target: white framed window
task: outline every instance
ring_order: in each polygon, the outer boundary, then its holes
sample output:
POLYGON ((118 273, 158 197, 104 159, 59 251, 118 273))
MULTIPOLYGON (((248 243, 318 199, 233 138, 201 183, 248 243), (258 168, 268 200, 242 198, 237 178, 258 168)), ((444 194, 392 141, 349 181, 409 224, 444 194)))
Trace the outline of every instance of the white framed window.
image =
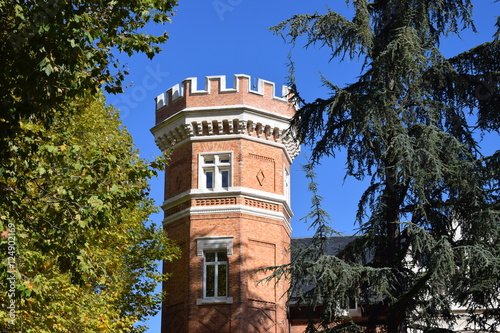
POLYGON ((227 189, 232 186, 232 179, 231 175, 232 163, 232 156, 231 152, 224 152, 220 153, 214 153, 200 154, 199 159, 200 168, 199 177, 199 188, 213 190, 220 190, 227 189))
POLYGON ((233 236, 214 236, 212 237, 201 237, 196 239, 197 243, 197 256, 203 257, 203 279, 202 283, 203 287, 202 298, 197 299, 197 305, 217 303, 231 304, 233 301, 232 297, 229 297, 228 281, 229 277, 229 262, 228 257, 233 254, 233 236))
POLYGON ((203 298, 207 299, 212 298, 227 298, 228 284, 228 259, 226 251, 208 251, 204 253, 204 283, 203 298))

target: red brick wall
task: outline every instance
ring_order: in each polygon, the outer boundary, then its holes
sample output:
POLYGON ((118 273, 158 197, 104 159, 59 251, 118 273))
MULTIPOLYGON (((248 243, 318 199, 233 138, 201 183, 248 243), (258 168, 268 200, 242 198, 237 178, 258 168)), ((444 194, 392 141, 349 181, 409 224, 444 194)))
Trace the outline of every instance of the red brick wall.
POLYGON ((193 178, 190 174, 193 155, 191 144, 184 144, 169 155, 168 165, 165 172, 165 198, 170 198, 182 193, 192 188, 193 188, 193 178))
POLYGON ((172 274, 168 281, 163 284, 163 288, 167 294, 166 300, 163 305, 162 318, 162 327, 167 329, 163 332, 187 332, 188 324, 188 304, 190 285, 190 265, 189 261, 190 255, 189 246, 190 242, 189 225, 189 218, 184 218, 168 225, 165 229, 171 239, 175 240, 182 252, 181 258, 171 262, 164 262, 163 271, 172 274))

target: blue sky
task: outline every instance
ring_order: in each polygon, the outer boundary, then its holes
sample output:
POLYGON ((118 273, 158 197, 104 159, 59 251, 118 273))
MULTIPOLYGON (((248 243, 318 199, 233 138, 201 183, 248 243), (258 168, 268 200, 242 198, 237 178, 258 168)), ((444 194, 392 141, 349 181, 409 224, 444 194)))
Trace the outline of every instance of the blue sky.
MULTIPOLYGON (((130 84, 123 95, 108 96, 108 103, 113 104, 121 111, 123 123, 131 133, 142 157, 152 158, 160 153, 149 130, 154 124, 154 97, 188 77, 202 78, 208 75, 227 75, 232 82, 232 74, 246 74, 274 82, 278 85, 285 84, 288 73, 287 56, 291 52, 295 62, 297 83, 303 97, 309 100, 327 96, 328 92, 321 84, 319 77, 320 73, 339 86, 354 82, 361 66, 355 61, 347 61, 340 63, 335 59, 331 61, 329 51, 315 48, 304 49, 300 43, 294 48, 267 29, 295 14, 325 12, 327 6, 324 0, 293 1, 275 0, 204 0, 192 1, 180 0, 172 23, 162 26, 149 25, 148 32, 158 34, 167 31, 170 37, 160 54, 151 60, 140 54, 130 58, 120 56, 121 62, 128 65, 129 75, 125 81, 130 84)), ((320 193, 324 198, 324 207, 332 217, 332 228, 349 235, 355 233, 354 216, 358 200, 365 187, 353 179, 344 179, 344 160, 340 153, 336 159, 324 159, 317 169, 320 193)), ((495 16, 500 14, 500 3, 493 4, 490 0, 475 0, 475 21, 479 34, 464 32, 461 38, 451 37, 442 43, 443 54, 452 56, 471 47, 492 39, 495 16)), ((313 231, 300 219, 307 214, 310 206, 310 196, 307 190, 307 183, 300 166, 306 163, 307 147, 303 147, 301 155, 295 160, 292 169, 292 208, 295 215, 292 220, 293 236, 298 237, 311 235, 313 231)), ((159 206, 163 199, 163 174, 152 182, 151 193, 159 206)), ((353 7, 347 7, 344 0, 328 2, 328 7, 349 17, 353 7)), ((148 322, 150 333, 160 331, 159 316, 148 322)), ((162 214, 151 217, 157 223, 161 224, 162 214)))

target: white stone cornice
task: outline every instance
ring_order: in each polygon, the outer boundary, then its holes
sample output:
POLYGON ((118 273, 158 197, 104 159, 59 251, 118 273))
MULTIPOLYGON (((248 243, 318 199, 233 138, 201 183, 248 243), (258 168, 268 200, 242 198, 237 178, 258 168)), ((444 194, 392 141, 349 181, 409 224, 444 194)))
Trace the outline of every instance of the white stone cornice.
POLYGON ((215 206, 204 206, 190 207, 186 209, 181 211, 165 217, 163 221, 164 226, 169 224, 177 220, 187 216, 194 216, 200 214, 210 214, 233 213, 238 213, 254 215, 258 216, 282 221, 287 228, 290 233, 293 230, 290 223, 287 219, 282 212, 277 212, 244 205, 217 205, 215 206))
POLYGON ((163 209, 168 209, 182 202, 186 198, 194 199, 201 198, 211 198, 232 197, 241 196, 278 204, 286 204, 286 200, 285 196, 264 191, 257 190, 245 187, 229 187, 228 190, 215 191, 208 189, 191 189, 168 199, 163 202, 162 205, 163 209))
POLYGON ((199 121, 210 119, 228 119, 233 118, 251 120, 251 117, 247 118, 239 116, 245 114, 251 115, 254 114, 266 119, 265 123, 272 122, 276 122, 280 125, 285 125, 279 127, 284 129, 289 127, 290 119, 289 117, 262 109, 242 104, 240 105, 197 107, 187 108, 180 111, 169 117, 158 124, 150 130, 154 133, 165 126, 177 123, 180 119, 200 119, 199 121))
POLYGON ((256 139, 263 143, 279 143, 286 152, 290 162, 300 153, 300 146, 289 133, 290 119, 282 115, 243 105, 235 106, 207 107, 184 109, 156 126, 151 130, 158 146, 161 150, 173 149, 190 140, 208 140, 223 139, 227 139, 235 135, 244 135, 249 139, 256 139))
MULTIPOLYGON (((285 196, 243 187, 232 187, 225 191, 213 191, 206 189, 191 189, 164 201, 161 208, 165 211, 187 202, 192 199, 207 199, 233 197, 240 197, 275 204, 283 208, 287 216, 292 217, 293 213, 285 197, 285 196)), ((261 213, 264 212, 270 216, 279 217, 287 220, 283 214, 283 213, 247 206, 243 206, 247 209, 254 210, 261 213)), ((203 209, 207 211, 220 208, 213 208, 216 206, 201 206, 197 207, 192 207, 189 209, 203 209)), ((178 218, 178 214, 185 214, 190 211, 188 208, 172 215, 178 218)), ((219 207, 223 207, 227 208, 229 205, 220 205, 219 207)), ((286 223, 289 224, 288 220, 286 223)))
POLYGON ((247 130, 247 120, 238 120, 238 134, 245 134, 247 130))
POLYGON ((249 120, 248 123, 248 134, 250 137, 253 133, 255 129, 256 123, 251 120, 249 120))
POLYGON ((266 140, 269 140, 272 134, 271 129, 271 128, 268 124, 267 126, 266 124, 265 129, 264 131, 266 140))

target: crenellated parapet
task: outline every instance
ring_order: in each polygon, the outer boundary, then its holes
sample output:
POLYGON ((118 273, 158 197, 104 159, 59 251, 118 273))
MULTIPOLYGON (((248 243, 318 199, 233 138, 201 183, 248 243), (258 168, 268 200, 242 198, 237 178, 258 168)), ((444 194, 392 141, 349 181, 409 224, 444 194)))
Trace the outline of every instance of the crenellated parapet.
POLYGON ((288 100, 290 92, 289 86, 281 86, 281 91, 277 92, 274 82, 266 81, 258 78, 253 86, 251 76, 242 74, 234 75, 233 87, 228 87, 225 76, 209 76, 205 77, 205 83, 203 89, 198 89, 198 79, 194 77, 188 78, 183 81, 181 85, 177 84, 158 96, 156 99, 156 123, 158 124, 178 112, 184 109, 218 106, 243 105, 249 105, 261 109, 291 117, 295 112, 295 108, 288 100))
POLYGON ((212 76, 206 77, 204 90, 197 90, 197 78, 189 78, 183 81, 182 86, 176 85, 156 98, 156 108, 157 124, 152 130, 158 147, 163 151, 172 149, 189 140, 208 140, 226 139, 230 136, 244 136, 253 140, 261 140, 276 145, 283 145, 291 161, 299 154, 299 147, 290 130, 290 120, 296 112, 295 107, 288 101, 289 87, 282 86, 281 95, 276 97, 275 84, 258 78, 255 90, 251 86, 251 78, 246 75, 234 75, 234 88, 227 88, 226 76, 212 76))

